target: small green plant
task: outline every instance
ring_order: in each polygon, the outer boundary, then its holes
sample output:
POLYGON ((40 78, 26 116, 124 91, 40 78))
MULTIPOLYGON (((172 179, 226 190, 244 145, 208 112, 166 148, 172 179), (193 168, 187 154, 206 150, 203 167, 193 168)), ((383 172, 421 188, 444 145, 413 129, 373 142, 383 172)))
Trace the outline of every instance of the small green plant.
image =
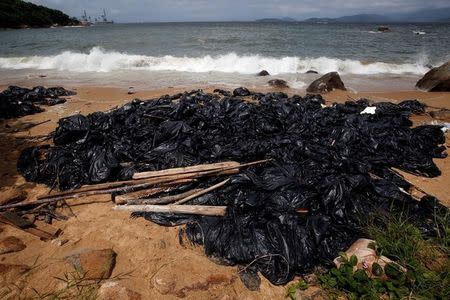
POLYGON ((349 259, 345 253, 341 253, 340 256, 341 265, 337 268, 333 268, 327 273, 319 277, 323 288, 327 290, 331 298, 335 299, 341 297, 346 297, 349 299, 379 299, 383 297, 398 298, 408 294, 408 290, 404 286, 406 278, 404 274, 397 264, 387 264, 384 269, 377 263, 372 265, 373 270, 372 274, 376 276, 370 277, 369 272, 365 269, 356 269, 358 262, 357 256, 352 255, 349 259), (379 276, 389 273, 395 275, 386 280, 379 276), (398 272, 395 274, 394 270, 398 272))
POLYGON ((287 297, 288 297, 294 300, 297 290, 304 290, 308 289, 308 284, 302 279, 297 282, 289 286, 287 292, 287 297))

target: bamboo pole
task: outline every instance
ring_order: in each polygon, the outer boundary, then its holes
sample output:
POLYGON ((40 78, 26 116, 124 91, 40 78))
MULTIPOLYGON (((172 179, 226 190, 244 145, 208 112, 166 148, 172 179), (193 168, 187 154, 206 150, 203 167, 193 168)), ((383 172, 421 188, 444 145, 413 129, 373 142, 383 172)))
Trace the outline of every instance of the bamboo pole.
POLYGON ((226 206, 213 206, 191 205, 129 205, 113 206, 113 210, 121 211, 138 212, 166 213, 179 214, 187 214, 209 216, 224 216, 226 212, 226 206))
MULTIPOLYGON (((231 169, 237 169, 233 165, 232 167, 224 168, 210 171, 194 173, 190 173, 171 176, 166 176, 162 178, 158 178, 138 180, 133 180, 95 185, 88 186, 88 189, 81 189, 74 191, 64 192, 42 197, 38 197, 38 200, 33 202, 19 203, 0 206, 0 210, 27 206, 32 205, 37 205, 47 203, 53 203, 61 200, 74 199, 87 196, 108 194, 113 193, 127 193, 151 187, 158 184, 165 184, 184 179, 193 179, 204 176, 213 175, 231 169)), ((238 168, 241 168, 259 164, 271 161, 273 159, 267 159, 243 164, 240 164, 238 168)))
MULTIPOLYGON (((221 175, 225 171, 236 169, 235 165, 234 166, 228 167, 209 171, 181 174, 170 176, 165 176, 161 178, 151 178, 136 180, 130 180, 115 182, 110 182, 92 185, 86 185, 76 190, 69 191, 57 193, 50 195, 46 196, 38 197, 39 200, 43 199, 47 199, 56 197, 60 197, 66 195, 70 195, 76 193, 94 191, 106 189, 110 189, 129 186, 137 185, 146 183, 153 184, 153 185, 167 183, 173 181, 182 179, 195 178, 212 175, 221 175)), ((261 160, 248 163, 240 164, 237 168, 239 169, 245 167, 261 164, 267 162, 272 161, 272 159, 267 159, 265 160, 261 160)))
POLYGON ((233 161, 229 161, 227 162, 223 162, 211 164, 204 164, 192 166, 175 168, 168 169, 156 171, 151 171, 136 173, 133 175, 133 179, 141 179, 158 177, 175 175, 179 174, 194 173, 200 172, 209 171, 226 168, 226 174, 234 174, 239 172, 238 167, 239 169, 240 163, 233 161), (233 166, 234 168, 229 169, 233 166))
MULTIPOLYGON (((143 189, 147 189, 152 187, 156 184, 152 183, 144 183, 133 185, 115 188, 100 190, 84 191, 75 193, 58 195, 54 195, 50 197, 46 198, 38 198, 38 200, 33 202, 28 202, 24 203, 24 202, 6 205, 0 206, 0 210, 5 209, 15 208, 27 206, 32 205, 37 205, 41 204, 54 203, 62 200, 75 199, 88 196, 109 194, 114 193, 127 193, 132 192, 143 189)), ((170 182, 170 184, 175 184, 175 182, 170 182)))
POLYGON ((162 185, 164 186, 158 187, 153 187, 149 189, 146 189, 121 195, 118 195, 113 197, 113 201, 117 204, 124 204, 131 200, 148 197, 162 192, 168 192, 174 189, 178 185, 194 182, 194 179, 181 179, 183 180, 179 180, 162 185))
POLYGON ((184 203, 190 201, 190 200, 205 194, 211 191, 219 188, 226 184, 231 179, 227 179, 219 183, 208 188, 202 190, 189 196, 178 201, 173 204, 178 205, 179 205, 184 203))
POLYGON ((184 198, 191 195, 203 190, 204 189, 194 189, 183 193, 174 195, 160 197, 158 198, 147 198, 137 199, 131 200, 127 202, 127 205, 141 205, 145 204, 149 205, 164 204, 168 204, 184 198))
POLYGON ((160 187, 152 187, 152 188, 141 190, 142 191, 133 192, 122 195, 113 196, 113 202, 120 205, 122 204, 126 204, 128 201, 151 196, 165 191, 169 189, 170 191, 170 188, 160 187))

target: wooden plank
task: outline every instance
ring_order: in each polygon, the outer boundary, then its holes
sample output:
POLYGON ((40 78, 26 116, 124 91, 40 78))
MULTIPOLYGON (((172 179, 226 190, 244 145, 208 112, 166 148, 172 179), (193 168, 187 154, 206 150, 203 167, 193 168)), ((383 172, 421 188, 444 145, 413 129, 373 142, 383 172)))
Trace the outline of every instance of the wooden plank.
MULTIPOLYGON (((61 229, 55 227, 47 224, 40 224, 38 228, 35 224, 31 224, 26 227, 19 227, 19 225, 28 224, 26 220, 17 215, 13 220, 4 216, 5 213, 0 213, 0 222, 9 225, 38 237, 42 240, 46 241, 51 240, 57 237, 62 233, 61 229), (23 222, 17 220, 23 219, 23 222)), ((15 213, 7 212, 13 214, 15 213)))
POLYGON ((226 206, 214 206, 192 205, 124 205, 120 206, 116 206, 112 209, 120 211, 139 212, 169 213, 178 214, 188 214, 208 216, 224 216, 226 212, 226 206))
POLYGON ((240 165, 240 163, 233 161, 227 161, 229 162, 224 162, 209 164, 204 164, 192 166, 174 168, 156 171, 151 171, 136 173, 133 175, 133 179, 138 179, 153 178, 157 177, 177 175, 181 174, 203 172, 226 168, 226 174, 232 174, 235 172, 239 172, 238 168, 240 165), (232 169, 234 167, 237 169, 232 169))

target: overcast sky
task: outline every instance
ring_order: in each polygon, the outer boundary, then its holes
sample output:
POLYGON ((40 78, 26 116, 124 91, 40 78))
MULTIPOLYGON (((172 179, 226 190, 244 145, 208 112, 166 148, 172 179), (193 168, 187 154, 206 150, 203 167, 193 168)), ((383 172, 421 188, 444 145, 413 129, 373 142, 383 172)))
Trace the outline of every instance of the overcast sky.
POLYGON ((388 12, 403 12, 412 11, 423 8, 430 8, 449 7, 448 0, 327 0, 201 0, 78 0, 31 0, 31 2, 62 10, 68 15, 77 17, 81 16, 84 10, 93 17, 101 14, 101 10, 105 8, 109 16, 117 22, 133 22, 184 21, 212 21, 251 20, 269 17, 292 17, 298 19, 313 17, 334 17, 362 13, 373 13, 382 14, 388 12))

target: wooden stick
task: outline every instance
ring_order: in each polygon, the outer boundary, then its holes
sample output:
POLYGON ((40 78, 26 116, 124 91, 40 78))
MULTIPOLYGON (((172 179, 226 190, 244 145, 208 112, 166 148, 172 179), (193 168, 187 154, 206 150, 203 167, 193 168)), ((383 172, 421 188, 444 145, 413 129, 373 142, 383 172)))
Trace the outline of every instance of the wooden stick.
POLYGON ((180 174, 192 173, 215 170, 225 168, 236 167, 227 171, 230 172, 240 172, 237 168, 241 165, 237 162, 233 161, 228 162, 224 162, 211 164, 202 164, 193 166, 174 168, 156 171, 151 171, 136 173, 133 175, 133 179, 141 179, 157 177, 168 176, 180 174))
POLYGON ((118 195, 113 198, 113 201, 117 204, 124 204, 130 201, 131 200, 148 197, 162 192, 168 192, 177 187, 174 187, 174 186, 182 184, 190 183, 194 181, 194 179, 181 179, 183 180, 179 180, 166 184, 165 184, 161 187, 155 187, 148 189, 142 190, 135 192, 129 193, 122 195, 118 195))
POLYGON ((178 205, 179 205, 184 203, 192 199, 207 193, 215 189, 217 189, 221 187, 227 183, 230 179, 227 179, 217 184, 198 192, 191 195, 178 201, 173 204, 178 205))
POLYGON ((46 123, 52 121, 49 119, 41 122, 29 124, 23 128, 25 129, 23 130, 28 130, 32 128, 46 123))
MULTIPOLYGON (((169 182, 181 179, 196 178, 212 175, 219 175, 226 171, 236 169, 236 166, 230 167, 208 171, 202 172, 198 172, 169 176, 165 176, 161 178, 152 178, 136 180, 131 180, 115 182, 110 182, 92 185, 86 185, 79 189, 72 191, 63 192, 54 194, 48 196, 38 197, 39 200, 62 196, 66 195, 70 195, 76 193, 84 192, 101 190, 106 189, 110 189, 135 185, 143 183, 151 183, 155 185, 169 182)), ((267 159, 265 160, 255 161, 250 163, 240 164, 238 168, 242 168, 267 162, 272 161, 272 159, 267 159)))
POLYGON ((191 205, 130 205, 114 206, 113 209, 120 211, 139 212, 146 212, 161 213, 184 214, 188 214, 210 216, 224 216, 226 212, 226 206, 213 206, 191 205))
POLYGON ((144 204, 149 205, 164 204, 168 204, 184 198, 191 195, 203 190, 204 189, 194 189, 183 193, 174 195, 167 196, 156 198, 147 198, 137 199, 131 200, 127 202, 127 205, 142 205, 144 204))
POLYGON ((62 200, 75 199, 88 196, 97 195, 109 194, 119 192, 125 193, 130 192, 136 191, 140 189, 145 189, 154 186, 154 183, 144 183, 135 185, 116 188, 112 188, 103 190, 96 190, 76 193, 60 195, 55 196, 46 198, 39 198, 39 200, 33 202, 19 203, 7 205, 0 206, 0 209, 7 209, 27 206, 32 205, 37 205, 45 203, 52 203, 57 202, 62 200))
MULTIPOLYGON (((157 184, 161 184, 170 183, 177 180, 187 179, 191 179, 218 173, 232 169, 237 169, 234 166, 205 172, 192 173, 170 176, 166 176, 162 178, 145 179, 142 181, 124 181, 111 184, 104 186, 102 184, 95 186, 90 186, 91 189, 59 193, 45 197, 38 197, 38 200, 33 202, 19 203, 0 206, 0 210, 27 206, 32 205, 37 205, 45 203, 53 203, 61 200, 74 199, 87 196, 107 194, 118 192, 125 193, 133 192, 139 190, 149 188, 157 184), (132 183, 128 185, 123 185, 125 184, 132 183)), ((239 165, 239 168, 255 165, 271 161, 271 159, 267 159, 239 165)))
POLYGON ((50 225, 46 225, 43 229, 40 225, 40 227, 38 227, 34 224, 32 224, 26 227, 21 227, 21 224, 19 224, 14 220, 9 219, 0 214, 0 223, 8 224, 9 225, 34 235, 45 241, 53 239, 57 237, 62 231, 58 228, 56 228, 50 225))
POLYGON ((192 181, 196 180, 193 178, 189 178, 190 176, 169 176, 161 179, 156 178, 141 180, 136 180, 117 182, 101 184, 97 185, 85 186, 89 188, 82 188, 75 190, 57 193, 50 195, 45 196, 41 196, 37 198, 38 200, 54 198, 69 195, 81 193, 94 192, 98 192, 102 195, 101 191, 108 190, 119 189, 116 191, 120 191, 120 189, 124 189, 131 188, 135 186, 139 187, 144 185, 149 187, 153 185, 164 185, 173 184, 177 182, 188 182, 188 180, 192 181))
MULTIPOLYGON (((101 190, 84 191, 76 193, 70 193, 66 194, 54 195, 46 198, 40 197, 37 201, 31 202, 24 202, 6 205, 0 206, 0 210, 27 206, 32 205, 37 205, 47 203, 52 203, 57 202, 62 200, 75 199, 88 196, 108 194, 115 193, 127 193, 150 188, 155 186, 154 182, 149 183, 143 183, 121 187, 101 190)), ((181 180, 169 182, 162 184, 162 186, 165 186, 185 183, 195 181, 192 179, 185 179, 181 180)))
POLYGON ((129 193, 122 195, 118 195, 113 197, 113 202, 120 205, 122 204, 126 204, 128 201, 145 197, 148 197, 164 191, 171 188, 159 187, 155 188, 153 187, 151 188, 135 192, 129 193))

